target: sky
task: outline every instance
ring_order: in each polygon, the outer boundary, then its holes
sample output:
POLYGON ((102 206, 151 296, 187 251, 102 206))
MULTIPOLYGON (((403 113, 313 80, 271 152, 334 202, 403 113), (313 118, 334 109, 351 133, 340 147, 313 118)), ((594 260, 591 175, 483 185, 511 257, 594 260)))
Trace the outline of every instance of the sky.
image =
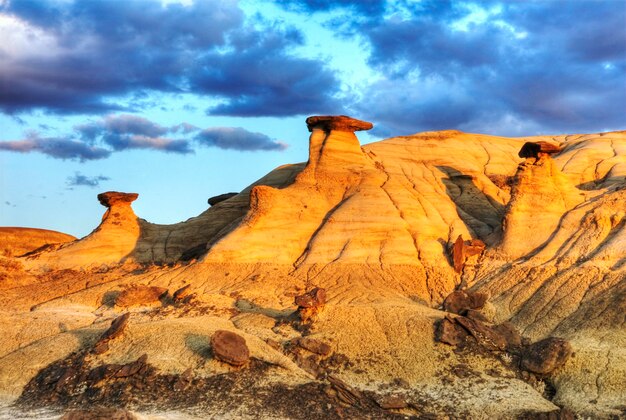
POLYGON ((0 0, 0 226, 24 226, 57 230, 82 237, 97 226, 105 209, 98 204, 96 194, 110 190, 140 193, 133 207, 139 216, 155 223, 176 223, 205 211, 209 196, 241 190, 280 164, 306 161, 308 145, 306 116, 343 114, 373 122, 375 129, 358 135, 362 143, 425 131, 452 129, 505 136, 587 133, 626 129, 626 0, 515 1, 379 0, 0 0))

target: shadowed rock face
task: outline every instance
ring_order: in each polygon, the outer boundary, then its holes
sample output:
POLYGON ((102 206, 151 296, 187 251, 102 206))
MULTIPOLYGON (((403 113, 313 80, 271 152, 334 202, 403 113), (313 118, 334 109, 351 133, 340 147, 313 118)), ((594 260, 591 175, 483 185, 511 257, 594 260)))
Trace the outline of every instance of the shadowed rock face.
POLYGON ((233 197, 237 195, 239 193, 231 192, 230 193, 226 193, 211 197, 208 199, 208 203, 211 207, 212 206, 228 199, 233 197))
POLYGON ((110 191, 104 193, 98 194, 97 198, 102 205, 109 208, 114 206, 121 205, 129 205, 138 198, 138 193, 126 193, 120 192, 110 191))
POLYGON ((306 119, 307 128, 310 132, 317 128, 326 131, 342 131, 351 132, 367 130, 373 129, 373 124, 369 122, 363 121, 346 116, 311 116, 306 119))

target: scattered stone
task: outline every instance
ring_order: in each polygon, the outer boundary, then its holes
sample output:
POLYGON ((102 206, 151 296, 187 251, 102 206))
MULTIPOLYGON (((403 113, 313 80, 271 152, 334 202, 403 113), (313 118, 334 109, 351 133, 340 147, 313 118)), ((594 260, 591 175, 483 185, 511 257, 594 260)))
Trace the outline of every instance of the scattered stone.
POLYGON ((165 288, 155 286, 133 285, 120 293, 116 300, 116 306, 123 307, 123 308, 135 306, 152 306, 156 304, 161 304, 161 299, 167 294, 168 290, 165 288))
POLYGON ((485 248, 484 242, 478 239, 473 239, 468 241, 464 241, 462 235, 459 235, 454 244, 452 251, 453 262, 454 268, 457 273, 462 273, 463 269, 468 258, 472 256, 481 254, 485 248))
POLYGON ((465 315, 467 310, 474 310, 483 308, 489 298, 488 294, 481 292, 474 292, 466 290, 456 290, 446 297, 443 303, 443 307, 446 311, 462 315, 465 315))
POLYGON ((521 367, 528 371, 540 374, 547 374, 563 365, 572 354, 572 348, 569 342, 561 338, 554 337, 550 337, 533 344, 525 348, 522 354, 521 367))
POLYGON ((403 409, 409 406, 403 396, 397 395, 387 395, 381 397, 376 400, 377 403, 381 408, 389 410, 390 409, 403 409))
POLYGON ((211 338, 211 346, 213 350, 213 353, 217 359, 237 367, 245 365, 250 360, 250 353, 244 338, 230 331, 222 330, 217 330, 211 338))
POLYGON ((346 383, 335 376, 329 375, 327 378, 331 385, 334 390, 336 391, 338 399, 342 402, 351 406, 367 407, 372 405, 370 400, 359 390, 350 386, 346 383))
POLYGON ((317 287, 302 295, 295 296, 295 303, 298 307, 298 313, 302 322, 307 323, 317 315, 323 308, 326 302, 326 291, 322 288, 317 287))
POLYGON ((138 418, 130 412, 122 408, 102 407, 94 407, 94 408, 71 410, 65 413, 61 418, 61 420, 135 420, 138 418))
POLYGON ((189 284, 180 288, 174 292, 173 297, 174 302, 179 303, 187 303, 193 299, 196 295, 196 294, 192 292, 191 285, 189 284))
POLYGON ((122 205, 127 206, 138 198, 138 193, 127 193, 112 191, 103 193, 97 195, 97 197, 101 205, 109 208, 116 205, 122 205))
POLYGON ((211 197, 208 199, 208 203, 211 207, 212 206, 235 196, 239 194, 235 192, 228 192, 230 193, 226 193, 211 197))
POLYGON ((319 355, 326 356, 330 354, 332 349, 330 345, 320 340, 308 337, 303 337, 298 340, 298 345, 304 349, 319 355))
POLYGON ((522 147, 518 154, 519 158, 538 158, 544 156, 549 156, 553 154, 559 153, 561 150, 560 146, 550 143, 543 141, 537 142, 526 142, 522 147))
POLYGON ((523 344, 522 336, 513 325, 509 322, 505 322, 498 325, 492 327, 494 331, 498 334, 503 337, 507 344, 506 345, 507 350, 511 351, 520 348, 523 344))
POLYGON ((326 304, 326 291, 322 288, 317 287, 302 295, 295 296, 295 303, 298 307, 305 308, 310 308, 320 306, 326 304))
POLYGON ((111 325, 102 335, 92 348, 92 353, 97 354, 101 354, 106 352, 109 348, 109 341, 121 335, 124 331, 128 323, 130 317, 130 313, 126 313, 116 318, 112 321, 111 325))
POLYGON ((467 331, 454 321, 455 320, 447 316, 439 322, 435 331, 435 338, 437 341, 445 343, 450 345, 457 346, 463 343, 468 335, 467 331))
POLYGON ((350 132, 366 130, 373 128, 373 124, 369 122, 364 121, 341 115, 343 116, 312 116, 307 118, 306 121, 307 127, 310 132, 314 129, 321 129, 327 132, 334 130, 337 131, 345 131, 350 132))
POLYGON ((476 340, 480 345, 488 349, 503 351, 507 349, 507 340, 500 334, 491 327, 479 321, 473 320, 463 316, 455 317, 455 321, 468 331, 476 340))

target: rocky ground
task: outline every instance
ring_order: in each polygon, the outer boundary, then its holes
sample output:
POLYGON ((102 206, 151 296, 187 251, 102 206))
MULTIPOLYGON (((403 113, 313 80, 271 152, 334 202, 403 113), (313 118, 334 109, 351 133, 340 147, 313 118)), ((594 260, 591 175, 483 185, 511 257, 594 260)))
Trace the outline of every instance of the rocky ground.
POLYGON ((353 131, 370 127, 354 119, 319 117, 307 121, 311 133, 308 163, 282 166, 239 193, 213 197, 207 212, 176 225, 155 225, 137 217, 130 206, 138 195, 110 192, 97 197, 107 209, 102 224, 83 240, 48 246, 21 257, 0 257, 0 394, 18 410, 46 408, 66 418, 86 418, 82 410, 89 409, 91 418, 127 418, 153 410, 172 410, 180 415, 287 418, 618 418, 626 416, 626 228, 626 133, 510 139, 448 131, 393 138, 361 147, 353 131))

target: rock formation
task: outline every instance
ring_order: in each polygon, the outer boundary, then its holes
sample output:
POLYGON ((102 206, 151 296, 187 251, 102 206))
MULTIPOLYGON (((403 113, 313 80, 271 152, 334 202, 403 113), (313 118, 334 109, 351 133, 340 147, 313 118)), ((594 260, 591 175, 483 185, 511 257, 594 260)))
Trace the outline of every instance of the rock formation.
POLYGON ((396 415, 513 418, 519 416, 550 416, 571 411, 582 417, 623 416, 626 384, 626 318, 626 132, 514 139, 449 131, 418 133, 361 146, 354 131, 372 128, 370 123, 345 117, 309 117, 309 156, 307 162, 279 167, 237 194, 215 204, 198 216, 173 225, 156 225, 135 216, 130 204, 136 195, 109 192, 98 198, 108 207, 100 226, 84 239, 0 261, 0 391, 23 406, 100 404, 115 399, 117 405, 143 407, 132 398, 154 396, 162 403, 179 407, 212 399, 207 416, 220 417, 236 412, 244 417, 356 417, 396 415), (112 321, 132 312, 132 319, 114 339, 101 340, 112 321))
POLYGON ((35 251, 43 247, 70 242, 76 240, 75 237, 64 233, 42 229, 11 227, 0 227, 0 256, 12 257, 13 256, 21 256, 27 253, 35 251))

